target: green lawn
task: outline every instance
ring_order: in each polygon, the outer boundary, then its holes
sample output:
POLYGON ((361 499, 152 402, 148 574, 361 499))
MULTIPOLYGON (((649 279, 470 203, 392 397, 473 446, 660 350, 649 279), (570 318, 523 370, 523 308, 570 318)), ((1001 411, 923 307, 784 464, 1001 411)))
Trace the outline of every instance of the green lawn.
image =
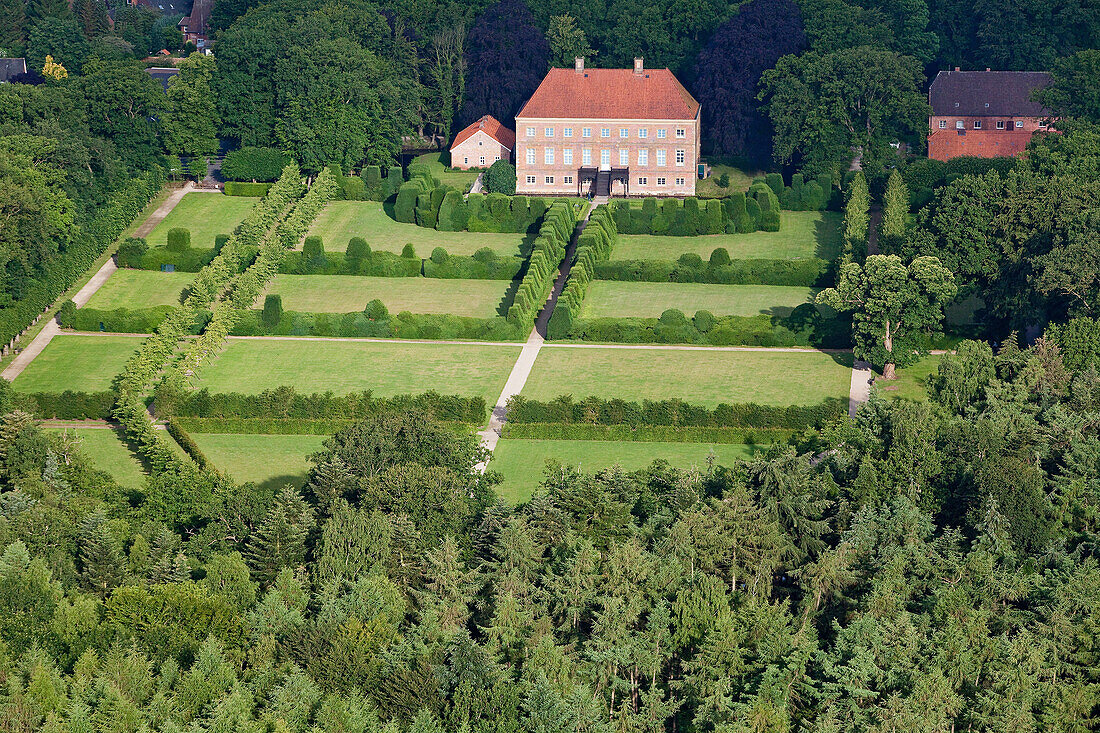
POLYGON ((431 170, 433 176, 439 179, 444 185, 448 185, 459 190, 464 193, 468 191, 477 177, 479 170, 447 170, 446 166, 443 161, 451 159, 449 152, 438 152, 436 153, 429 153, 418 156, 413 160, 413 164, 420 164, 427 165, 431 170))
POLYGON ((170 229, 180 227, 189 229, 191 233, 191 246, 198 248, 212 248, 217 234, 231 234, 236 227, 246 216, 259 199, 254 197, 240 197, 208 192, 190 192, 183 197, 177 205, 161 222, 157 224, 146 238, 149 247, 167 245, 167 233, 170 229))
POLYGON ((918 401, 926 401, 928 397, 927 386, 929 376, 936 371, 943 355, 926 355, 910 366, 902 369, 898 369, 896 379, 891 381, 876 378, 875 386, 884 396, 908 399, 918 401))
POLYGON ((657 317, 667 309, 676 308, 690 316, 700 309, 710 310, 715 316, 753 316, 761 314, 786 316, 796 307, 812 300, 813 289, 804 287, 781 286, 601 281, 592 281, 582 309, 582 318, 616 317, 657 317))
POLYGON ((301 486, 306 482, 309 465, 306 458, 321 449, 322 443, 328 437, 321 435, 264 435, 242 434, 209 434, 193 433, 192 437, 199 447, 216 468, 238 482, 255 482, 276 488, 288 483, 301 486))
POLYGON ((140 346, 142 339, 129 337, 67 334, 55 336, 42 353, 38 355, 14 381, 13 388, 23 392, 103 391, 109 389, 113 378, 122 371, 126 361, 140 346))
POLYGON ((446 394, 484 397, 489 405, 494 404, 520 351, 520 347, 490 346, 471 344, 380 343, 352 341, 317 341, 267 338, 263 339, 231 339, 228 347, 202 371, 199 386, 218 392, 256 393, 281 386, 292 386, 305 393, 331 391, 341 394, 369 389, 382 396, 433 390, 446 394))
POLYGON ((715 164, 711 166, 711 174, 708 178, 696 181, 696 196, 702 198, 723 198, 740 191, 747 191, 752 182, 754 176, 763 175, 762 171, 754 174, 735 167, 715 164), (719 187, 718 180, 723 173, 729 175, 729 186, 725 188, 719 187))
MULTIPOLYGON (((510 283, 502 280, 476 280, 409 277, 320 276, 279 274, 267 289, 266 294, 280 294, 285 311, 345 313, 362 310, 371 300, 380 299, 393 315, 405 310, 414 313, 438 313, 487 318, 506 313, 504 302, 510 283)), ((265 297, 261 294, 256 307, 261 308, 265 297)))
POLYGON ((781 230, 777 232, 756 232, 744 234, 727 234, 686 237, 659 235, 620 235, 610 258, 614 260, 649 259, 675 260, 685 253, 695 253, 707 260, 715 248, 725 247, 733 259, 797 259, 815 257, 830 260, 838 256, 841 249, 841 214, 834 212, 800 212, 782 211, 781 216, 781 230))
POLYGON ((852 359, 850 354, 828 354, 814 351, 798 352, 742 352, 707 349, 583 348, 546 345, 541 351, 522 394, 531 399, 550 400, 568 393, 579 399, 591 395, 629 400, 655 400, 679 398, 688 402, 712 407, 720 403, 754 403, 770 405, 815 404, 827 397, 846 397, 849 391, 852 359))
POLYGON ((677 467, 684 468, 696 466, 704 470, 712 451, 717 464, 730 464, 734 459, 748 458, 752 451, 751 446, 731 444, 591 441, 504 439, 496 447, 489 467, 502 473, 505 481, 496 488, 499 495, 513 503, 527 501, 544 478, 548 460, 553 460, 589 472, 606 468, 617 464, 626 470, 635 470, 647 467, 655 460, 662 459, 677 467))
POLYGON ((177 272, 169 273, 147 270, 120 269, 112 275, 88 302, 87 307, 105 310, 120 308, 141 308, 162 305, 178 305, 180 293, 194 280, 196 274, 177 272))
POLYGON ((344 252, 350 238, 357 236, 364 238, 372 249, 400 253, 407 243, 412 243, 419 257, 428 258, 435 247, 444 247, 452 255, 471 255, 479 249, 487 247, 501 254, 519 255, 524 247, 526 235, 516 233, 504 234, 494 233, 442 232, 410 224, 396 222, 386 214, 381 203, 365 201, 336 201, 329 203, 313 224, 308 234, 321 236, 328 252, 344 252))
POLYGON ((50 431, 60 434, 64 433, 79 438, 81 449, 95 467, 110 474, 121 487, 132 489, 142 488, 147 475, 141 463, 131 449, 121 429, 109 428, 57 428, 50 431))

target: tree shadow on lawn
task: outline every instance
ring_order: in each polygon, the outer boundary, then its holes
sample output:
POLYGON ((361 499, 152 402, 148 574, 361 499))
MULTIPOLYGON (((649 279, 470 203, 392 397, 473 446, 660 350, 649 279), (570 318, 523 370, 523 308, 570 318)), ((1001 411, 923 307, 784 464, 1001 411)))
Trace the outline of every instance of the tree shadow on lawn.
MULTIPOLYGON (((782 327, 794 333, 800 344, 804 343, 816 349, 851 349, 851 319, 826 306, 809 303, 805 303, 793 308, 778 305, 762 312, 770 318, 773 327, 782 327)), ((829 356, 838 364, 849 367, 853 364, 852 353, 829 351, 829 356)))
POLYGON ((814 222, 814 236, 816 244, 815 256, 820 259, 831 262, 839 257, 843 248, 843 238, 841 228, 842 219, 835 212, 823 211, 821 216, 814 222))

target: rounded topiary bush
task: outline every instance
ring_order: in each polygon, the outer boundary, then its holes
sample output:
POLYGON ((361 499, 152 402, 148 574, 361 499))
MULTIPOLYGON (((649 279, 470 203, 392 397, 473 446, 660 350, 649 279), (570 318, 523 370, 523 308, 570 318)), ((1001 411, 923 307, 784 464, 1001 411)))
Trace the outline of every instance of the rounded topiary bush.
POLYGON ((693 268, 701 267, 703 263, 701 256, 696 253, 685 253, 678 258, 678 262, 681 266, 693 268))
POLYGON ((479 249, 474 253, 473 258, 479 262, 487 263, 496 259, 496 253, 491 249, 487 247, 484 247, 479 249))
POLYGON ((716 322, 715 316, 709 310, 701 310, 696 312, 693 320, 696 329, 702 333, 707 333, 713 328, 716 322))
POLYGON ((668 326, 681 326, 687 324, 687 319, 685 314, 679 309, 672 308, 664 311, 659 318, 659 322, 663 325, 668 326))
POLYGON ((120 267, 140 267, 142 258, 148 250, 148 246, 146 242, 143 238, 129 237, 120 244, 117 251, 117 261, 120 267))
POLYGON ((446 263, 449 258, 449 254, 445 248, 441 247, 435 247, 432 252, 430 258, 433 263, 441 265, 446 263))
POLYGON ((171 228, 167 234, 167 249, 170 251, 182 251, 190 248, 190 240, 191 242, 190 230, 186 228, 171 228))
POLYGON ((346 258, 351 261, 356 262, 369 258, 371 255, 371 250, 367 242, 362 237, 352 237, 349 241, 346 251, 346 258))
POLYGON ((401 253, 401 257, 410 259, 414 259, 417 257, 414 246, 410 243, 407 243, 403 248, 401 253))
POLYGON ((364 310, 366 317, 372 320, 383 320, 389 317, 389 313, 387 308, 379 299, 374 299, 368 303, 364 310))
POLYGON ((717 267, 729 265, 731 261, 731 259, 727 249, 723 247, 717 247, 712 253, 710 257, 709 263, 711 267, 717 267))

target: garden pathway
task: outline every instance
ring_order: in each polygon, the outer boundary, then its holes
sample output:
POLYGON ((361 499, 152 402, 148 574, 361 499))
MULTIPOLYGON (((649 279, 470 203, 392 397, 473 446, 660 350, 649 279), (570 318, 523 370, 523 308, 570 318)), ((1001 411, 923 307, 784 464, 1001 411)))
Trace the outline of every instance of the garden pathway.
MULTIPOLYGON (((850 417, 854 417, 860 405, 868 401, 870 394, 870 388, 875 376, 869 363, 861 360, 855 360, 851 377, 848 412, 850 417)), ((867 249, 868 255, 879 254, 877 240, 881 219, 881 209, 876 206, 871 209, 869 223, 867 249)))
MULTIPOLYGON (((25 369, 46 347, 61 330, 54 316, 16 357, 0 375, 4 380, 14 381, 25 369)), ((173 192, 161 204, 134 232, 132 236, 139 237, 147 236, 152 229, 172 211, 186 193, 196 190, 192 181, 188 181, 183 187, 173 192)), ((118 268, 113 255, 72 298, 77 307, 83 307, 118 268)))

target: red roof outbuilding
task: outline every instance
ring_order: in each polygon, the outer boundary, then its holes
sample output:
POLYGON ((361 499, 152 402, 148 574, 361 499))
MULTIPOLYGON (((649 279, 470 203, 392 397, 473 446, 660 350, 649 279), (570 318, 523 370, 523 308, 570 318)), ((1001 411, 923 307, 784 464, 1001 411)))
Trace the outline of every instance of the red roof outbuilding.
POLYGON ((483 117, 468 126, 458 133, 451 147, 452 149, 480 131, 484 132, 509 150, 513 150, 515 146, 515 132, 507 128, 491 115, 484 115, 483 117))

